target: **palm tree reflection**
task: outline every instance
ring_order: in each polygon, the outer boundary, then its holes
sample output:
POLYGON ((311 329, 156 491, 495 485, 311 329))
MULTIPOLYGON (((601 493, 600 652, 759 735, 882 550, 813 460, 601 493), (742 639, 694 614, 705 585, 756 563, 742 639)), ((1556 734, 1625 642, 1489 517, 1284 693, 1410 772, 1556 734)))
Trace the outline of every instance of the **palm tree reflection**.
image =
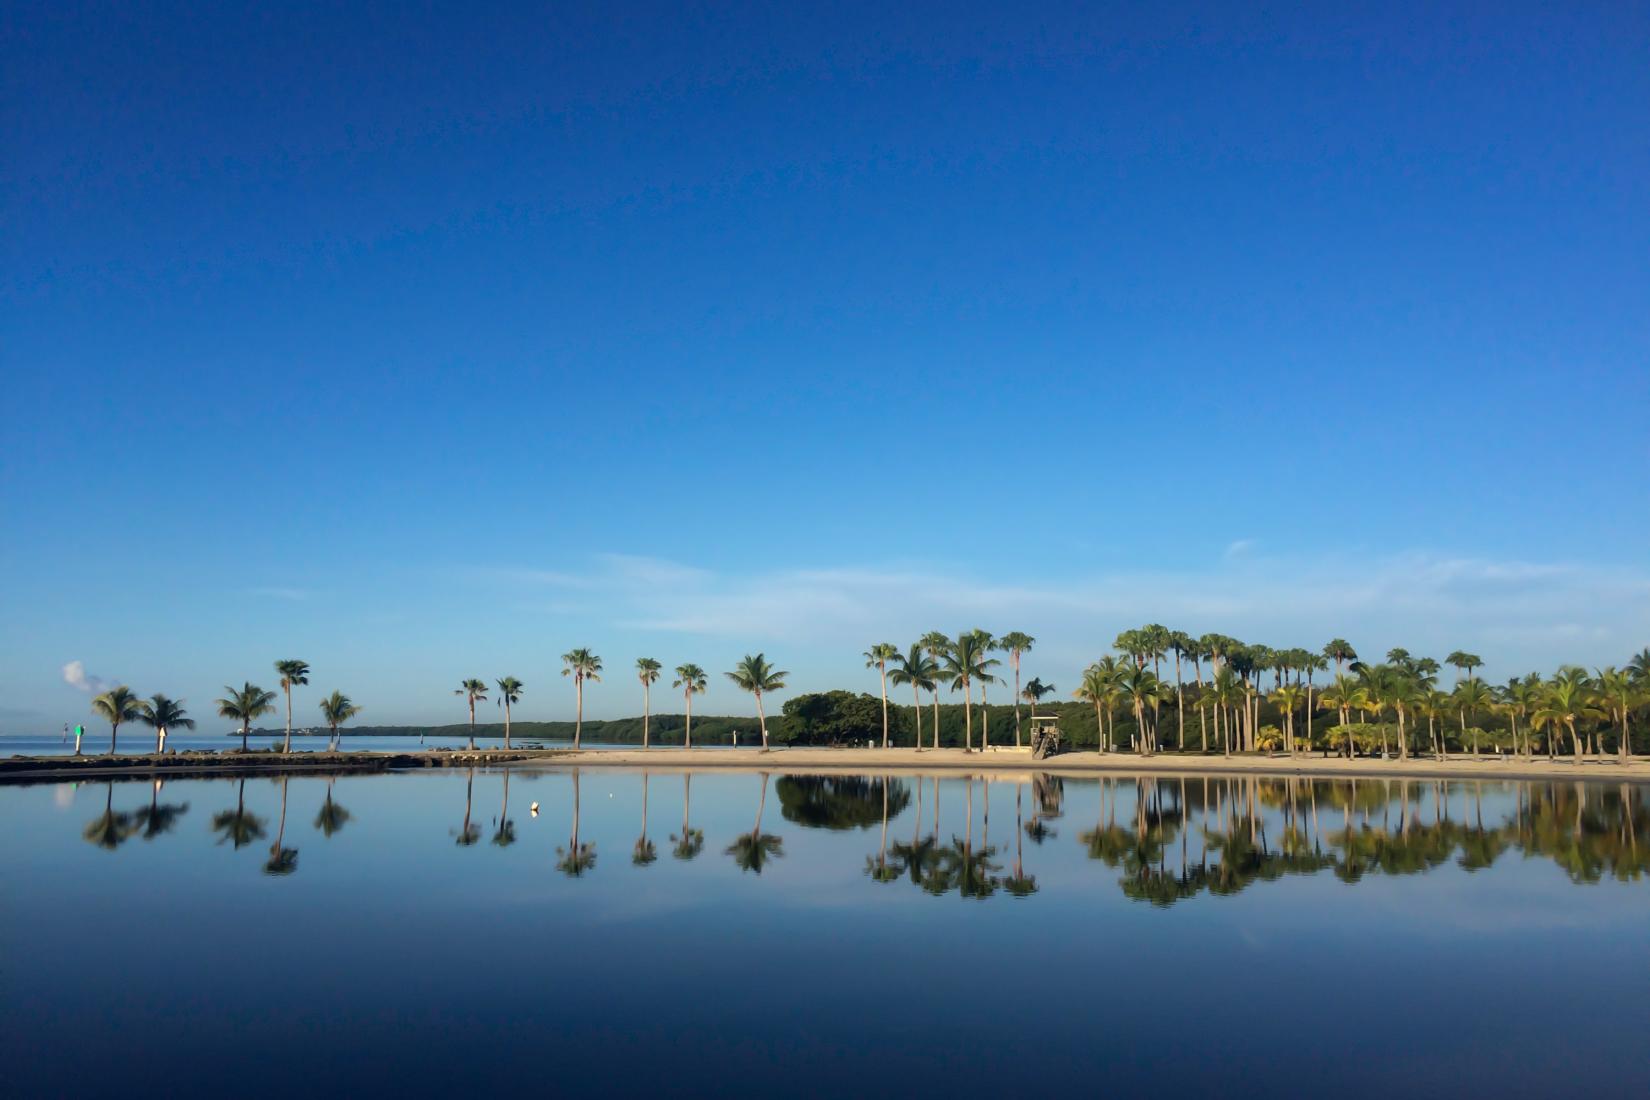
POLYGON ((683 815, 680 833, 670 835, 674 844, 672 855, 679 860, 690 861, 702 852, 704 841, 704 834, 702 830, 692 827, 690 823, 691 786, 692 773, 683 773, 683 815))
POLYGON ((133 813, 133 823, 136 830, 141 831, 142 838, 146 841, 171 831, 179 817, 188 811, 189 803, 164 804, 158 803, 158 795, 165 781, 157 778, 151 782, 151 804, 147 807, 141 807, 133 813))
POLYGON ((633 847, 632 864, 639 866, 646 866, 656 861, 657 857, 656 845, 648 838, 648 812, 649 774, 644 771, 642 779, 642 813, 641 832, 633 847))
POLYGON ((324 801, 314 821, 314 827, 323 832, 324 837, 330 838, 342 829, 352 816, 349 810, 333 800, 333 787, 336 777, 329 777, 324 801))
POLYGON ((574 768, 571 774, 573 794, 573 813, 571 838, 566 848, 558 847, 556 868, 570 877, 579 877, 594 868, 596 861, 595 845, 580 843, 580 771, 574 768))
POLYGON ((217 843, 231 842, 236 850, 265 836, 265 824, 263 819, 247 811, 244 805, 244 794, 245 780, 241 779, 238 784, 237 803, 235 809, 222 811, 214 815, 210 824, 211 831, 221 834, 217 843))
POLYGON ((287 795, 288 777, 282 776, 279 781, 281 792, 281 805, 278 832, 263 868, 265 874, 273 876, 285 876, 293 873, 297 870, 298 850, 283 846, 285 824, 287 809, 287 795))
POLYGON ((749 834, 741 835, 725 850, 725 854, 732 856, 742 872, 748 871, 759 875, 770 860, 784 857, 782 837, 762 833, 761 828, 769 777, 766 771, 760 774, 761 792, 758 811, 753 829, 749 834))
POLYGON ((115 812, 112 808, 112 791, 113 783, 106 784, 106 803, 104 812, 88 823, 83 830, 83 839, 104 850, 113 851, 126 841, 137 829, 132 815, 125 812, 115 812))

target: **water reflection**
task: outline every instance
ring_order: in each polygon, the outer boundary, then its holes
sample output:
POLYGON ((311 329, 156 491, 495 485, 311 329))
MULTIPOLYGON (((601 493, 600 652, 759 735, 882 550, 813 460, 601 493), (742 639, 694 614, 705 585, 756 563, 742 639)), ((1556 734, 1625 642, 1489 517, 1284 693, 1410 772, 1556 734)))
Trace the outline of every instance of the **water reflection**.
MULTIPOLYGON (((1642 880, 1650 869, 1650 853, 1637 841, 1650 825, 1641 788, 1628 784, 1469 782, 1240 777, 1109 777, 1088 783, 1034 774, 1013 780, 985 777, 781 776, 773 783, 784 819, 812 832, 877 829, 875 850, 845 849, 862 868, 861 880, 880 885, 905 883, 926 894, 984 900, 997 896, 1030 898, 1051 888, 1038 876, 1075 850, 1080 864, 1114 871, 1121 895, 1162 908, 1205 895, 1227 896, 1291 876, 1331 875, 1348 884, 1373 876, 1417 876, 1450 865, 1470 874, 1482 874, 1512 853, 1556 865, 1573 884, 1642 880), (1012 845, 993 844, 990 831, 992 787, 1005 781, 1015 789, 1012 845), (1063 844, 1053 822, 1065 815, 1068 792, 1076 790, 1088 825, 1063 844), (943 830, 945 791, 950 809, 964 818, 943 830)), ((104 851, 118 851, 134 835, 149 841, 178 833, 191 804, 161 800, 164 781, 152 781, 144 804, 116 811, 113 779, 105 784, 103 811, 80 827, 83 840, 104 851)), ((770 774, 761 772, 753 825, 722 848, 740 871, 760 875, 787 852, 783 838, 763 831, 770 774)), ((596 843, 582 832, 581 773, 566 772, 571 813, 570 839, 555 849, 557 871, 577 879, 597 869, 596 843)), ((212 814, 207 827, 218 843, 241 849, 269 835, 270 820, 246 808, 246 780, 240 779, 233 807, 212 814)), ((284 877, 298 870, 298 849, 284 844, 291 778, 273 779, 280 800, 263 873, 284 877)), ((674 859, 691 862, 704 850, 706 831, 692 822, 692 775, 683 773, 680 828, 669 836, 674 859)), ((631 843, 631 864, 651 867, 660 856, 650 829, 652 775, 636 774, 640 831, 631 843)), ((326 778, 313 827, 330 839, 354 818, 334 797, 335 777, 326 778)), ((519 839, 510 812, 510 772, 497 773, 500 800, 490 839, 501 850, 519 839)), ((476 769, 468 769, 462 823, 447 832, 463 848, 474 847, 483 834, 474 817, 476 769)))
POLYGON ((234 809, 219 812, 211 819, 211 830, 219 835, 218 843, 231 842, 236 850, 265 836, 265 824, 263 819, 245 809, 245 778, 237 783, 237 802, 234 809))
POLYGON ((297 870, 298 853, 297 849, 284 847, 284 829, 287 815, 288 793, 288 776, 282 776, 279 780, 281 799, 277 836, 270 849, 268 858, 263 867, 264 874, 275 876, 285 876, 293 873, 297 870))
POLYGON ((573 814, 571 836, 567 847, 557 847, 558 861, 555 866, 557 870, 570 877, 580 877, 595 868, 597 858, 594 844, 581 843, 580 834, 580 771, 574 768, 571 773, 573 814))
POLYGON ((751 832, 740 836, 725 850, 725 854, 730 855, 742 872, 749 871, 759 876, 770 860, 784 857, 782 837, 762 833, 762 821, 769 778, 769 774, 764 772, 760 774, 761 790, 755 824, 751 832))
POLYGON ((326 795, 322 806, 318 812, 313 826, 322 832, 324 837, 329 839, 342 829, 351 818, 350 811, 334 801, 333 790, 336 777, 329 777, 327 781, 326 795))
POLYGON ((682 822, 680 832, 671 836, 674 845, 671 852, 677 860, 690 861, 699 855, 703 848, 704 842, 703 830, 692 827, 690 823, 692 773, 683 773, 683 781, 682 822))

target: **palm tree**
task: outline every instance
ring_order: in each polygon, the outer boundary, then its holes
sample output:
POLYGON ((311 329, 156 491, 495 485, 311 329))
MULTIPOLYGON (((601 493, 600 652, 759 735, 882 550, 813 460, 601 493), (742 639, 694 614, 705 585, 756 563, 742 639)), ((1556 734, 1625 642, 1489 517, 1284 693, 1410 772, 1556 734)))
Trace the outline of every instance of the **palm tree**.
POLYGON ((972 752, 971 682, 990 676, 987 669, 999 663, 987 658, 980 644, 981 638, 977 631, 967 631, 959 634, 942 655, 942 675, 948 680, 953 691, 962 690, 965 697, 965 751, 972 752))
MULTIPOLYGON (((989 684, 998 682, 996 676, 984 672, 977 678, 982 692, 982 751, 989 749, 989 707, 987 695, 987 688, 989 684)), ((972 632, 975 636, 981 653, 988 654, 1001 647, 993 635, 986 631, 977 629, 972 632)), ((1001 663, 991 658, 984 667, 996 667, 1001 663)))
POLYGON ((246 752, 250 723, 257 718, 273 712, 276 695, 246 681, 241 689, 225 686, 226 696, 215 701, 219 716, 239 721, 243 741, 241 751, 246 752))
POLYGON ((1327 670, 1327 659, 1320 655, 1301 649, 1300 667, 1305 671, 1307 692, 1306 707, 1307 731, 1307 741, 1309 748, 1313 741, 1313 731, 1312 726, 1315 709, 1313 698, 1313 673, 1327 670))
POLYGON ((887 665, 889 661, 898 659, 899 655, 897 648, 892 643, 876 643, 864 653, 867 668, 878 668, 881 684, 882 722, 882 748, 889 748, 889 725, 887 692, 888 676, 887 665))
POLYGON ((503 706, 505 714, 504 733, 504 749, 511 749, 512 705, 519 702, 524 689, 524 683, 514 676, 507 676, 497 680, 496 685, 498 692, 498 704, 503 706))
POLYGON ((1619 724, 1618 758, 1620 763, 1626 764, 1631 754, 1630 742, 1629 715, 1632 710, 1643 703, 1645 698, 1629 673, 1611 666, 1597 670, 1598 694, 1612 720, 1619 724))
POLYGON ((1147 705, 1156 703, 1161 698, 1163 686, 1157 675, 1140 662, 1132 668, 1126 669, 1120 684, 1124 697, 1130 701, 1136 722, 1137 734, 1136 751, 1142 755, 1151 755, 1156 750, 1156 730, 1148 724, 1145 712, 1147 705))
POLYGON ((1469 680, 1473 679, 1473 670, 1483 665, 1482 659, 1476 655, 1457 650, 1449 654, 1445 659, 1445 663, 1455 668, 1469 680))
POLYGON ((708 681, 706 672, 696 664, 688 663, 679 666, 674 670, 677 678, 673 683, 673 688, 681 689, 684 693, 686 708, 686 718, 684 740, 684 748, 691 748, 691 711, 693 695, 707 691, 708 681))
POLYGON ((599 682, 602 665, 601 659, 586 648, 579 648, 570 651, 562 656, 563 663, 562 676, 572 676, 575 684, 577 705, 574 745, 575 750, 580 747, 582 727, 582 699, 583 685, 587 680, 599 682))
POLYGON ((161 694, 157 694, 144 704, 138 719, 156 731, 156 754, 164 752, 164 741, 171 728, 192 729, 196 726, 195 721, 187 717, 182 700, 172 700, 161 694))
POLYGON ((1014 674, 1015 741, 1016 748, 1022 747, 1021 721, 1019 705, 1022 695, 1020 678, 1022 656, 1033 648, 1036 639, 1021 631, 1011 631, 1000 640, 1000 647, 1008 653, 1010 666, 1014 674))
POLYGON ((1627 663, 1626 669, 1632 679, 1639 684, 1650 683, 1650 647, 1646 647, 1630 658, 1627 663))
POLYGON ((270 849, 270 854, 263 867, 264 874, 274 876, 285 876, 296 872, 299 852, 295 849, 284 847, 284 826, 287 809, 287 794, 288 776, 282 775, 279 780, 281 795, 281 805, 277 835, 270 849))
POLYGON ((1103 755, 1107 750, 1106 722, 1102 708, 1107 704, 1112 686, 1112 680, 1105 670, 1097 664, 1091 666, 1085 671, 1080 687, 1073 692, 1074 697, 1092 704, 1095 709, 1098 733, 1097 751, 1103 755))
POLYGON ((1166 641, 1175 661, 1175 694, 1177 710, 1177 751, 1185 752, 1184 706, 1184 687, 1182 679, 1182 660, 1194 652, 1196 644, 1189 634, 1183 631, 1169 631, 1166 641))
POLYGON ((280 685, 285 693, 286 701, 286 726, 283 753, 290 753, 290 746, 292 727, 292 687, 296 685, 307 685, 310 668, 305 661, 294 659, 274 661, 274 668, 281 678, 280 685))
POLYGON ((636 660, 637 676, 644 690, 644 731, 643 746, 644 750, 650 747, 650 685, 658 680, 663 665, 658 660, 648 657, 641 657, 636 660))
POLYGON ((115 753, 119 725, 125 722, 140 720, 144 712, 145 704, 143 700, 132 693, 126 685, 120 685, 95 697, 91 703, 93 712, 111 723, 111 738, 110 755, 115 753))
POLYGON ((935 747, 939 748, 940 716, 937 690, 941 671, 940 658, 949 649, 951 642, 947 635, 939 631, 929 631, 918 642, 926 651, 929 657, 934 663, 936 680, 930 688, 931 696, 935 747))
POLYGON ((1037 716, 1037 703, 1046 696, 1055 693, 1057 689, 1054 684, 1045 684, 1038 678, 1034 678, 1025 685, 1022 694, 1023 698, 1031 704, 1031 716, 1035 722, 1037 716))
POLYGON ((475 750, 475 706, 478 701, 486 701, 488 688, 484 681, 478 678, 471 678, 461 681, 461 687, 454 690, 454 694, 466 697, 468 705, 470 730, 469 739, 469 750, 475 750))
POLYGON ((1534 716, 1543 725, 1560 725, 1570 733, 1574 748, 1576 765, 1580 764, 1584 755, 1584 747, 1577 728, 1578 721, 1603 716, 1592 700, 1592 687, 1583 668, 1576 666, 1564 666, 1548 684, 1543 705, 1534 716))
POLYGON ((1284 734, 1286 750, 1290 756, 1299 755, 1295 737, 1295 712, 1300 709, 1306 698, 1306 691, 1297 685, 1286 684, 1275 689, 1271 694, 1271 700, 1279 710, 1284 719, 1284 734))
POLYGON ((764 693, 781 690, 785 687, 784 678, 790 673, 775 669, 766 662, 764 653, 746 655, 734 670, 724 674, 741 689, 754 694, 759 717, 759 723, 764 751, 768 751, 769 745, 762 699, 764 693))
POLYGON ((1343 673, 1346 663, 1357 660, 1358 655, 1349 642, 1340 638, 1335 638, 1325 645, 1322 650, 1322 655, 1326 658, 1335 662, 1338 676, 1343 673))
MULTIPOLYGON (((922 745, 920 691, 924 689, 934 691, 938 687, 935 678, 938 671, 937 663, 924 652, 920 644, 912 644, 907 654, 894 658, 896 666, 889 675, 896 685, 909 685, 913 688, 915 725, 915 746, 920 752, 922 745)), ((938 748, 938 727, 936 723, 935 728, 935 748, 938 748)))
POLYGON ((330 731, 329 749, 335 752, 339 744, 338 727, 360 713, 362 708, 354 704, 349 697, 336 690, 329 696, 320 701, 319 708, 330 731))
MULTIPOLYGON (((1485 684, 1469 676, 1466 680, 1458 681, 1454 694, 1454 700, 1459 711, 1463 740, 1467 737, 1469 716, 1488 708, 1493 701, 1492 695, 1485 684)), ((1477 730, 1474 726, 1472 738, 1472 754, 1477 757, 1479 750, 1477 730)))
POLYGON ((1215 736, 1221 740, 1223 755, 1230 756, 1233 731, 1234 712, 1245 696, 1245 687, 1229 663, 1218 667, 1210 682, 1207 697, 1214 715, 1215 736))
POLYGON ((264 820, 246 811, 244 805, 245 778, 239 780, 236 809, 216 813, 210 823, 211 831, 222 834, 217 843, 232 842, 235 850, 264 836, 264 820))

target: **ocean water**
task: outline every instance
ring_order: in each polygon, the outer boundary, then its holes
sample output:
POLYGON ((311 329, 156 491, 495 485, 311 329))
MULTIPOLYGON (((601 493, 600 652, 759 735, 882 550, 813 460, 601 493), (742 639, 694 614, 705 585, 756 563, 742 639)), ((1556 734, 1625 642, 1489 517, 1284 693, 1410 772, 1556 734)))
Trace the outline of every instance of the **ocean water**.
POLYGON ((10 1095, 411 1093, 465 1095, 503 1089, 619 1095, 910 1095, 1639 1096, 1649 1094, 1650 818, 1644 789, 1628 785, 1298 779, 838 776, 592 769, 415 772, 367 776, 54 783, 0 787, 0 1053, 10 1095))

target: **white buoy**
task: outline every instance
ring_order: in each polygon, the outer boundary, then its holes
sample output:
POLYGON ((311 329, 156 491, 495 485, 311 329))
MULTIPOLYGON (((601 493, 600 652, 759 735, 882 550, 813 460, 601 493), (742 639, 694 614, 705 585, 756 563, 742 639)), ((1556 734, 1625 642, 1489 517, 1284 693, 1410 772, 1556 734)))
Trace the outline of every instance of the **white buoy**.
POLYGON ((536 818, 539 813, 539 803, 535 801, 530 804, 530 813, 531 817, 536 818))

